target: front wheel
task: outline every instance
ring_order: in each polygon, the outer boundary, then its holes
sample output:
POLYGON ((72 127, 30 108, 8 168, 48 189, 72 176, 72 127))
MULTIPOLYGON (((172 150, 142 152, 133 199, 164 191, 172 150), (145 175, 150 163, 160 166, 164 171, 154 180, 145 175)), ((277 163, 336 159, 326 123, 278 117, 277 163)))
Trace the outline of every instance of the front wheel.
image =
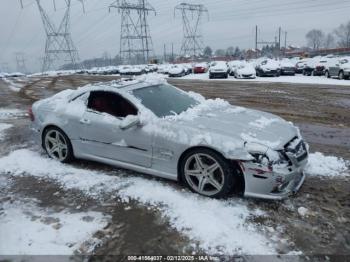
POLYGON ((193 193, 194 192, 206 196, 216 198, 226 197, 230 193, 231 193, 235 184, 235 171, 228 161, 219 154, 209 149, 198 149, 191 151, 185 155, 180 165, 180 174, 183 180, 193 193))
POLYGON ((345 72, 341 71, 339 73, 339 79, 342 80, 344 79, 344 73, 345 72))
POLYGON ((51 127, 46 130, 43 136, 43 145, 45 150, 50 157, 63 163, 67 163, 72 161, 74 157, 73 154, 73 149, 70 141, 66 134, 61 130, 60 129, 55 127, 51 127))

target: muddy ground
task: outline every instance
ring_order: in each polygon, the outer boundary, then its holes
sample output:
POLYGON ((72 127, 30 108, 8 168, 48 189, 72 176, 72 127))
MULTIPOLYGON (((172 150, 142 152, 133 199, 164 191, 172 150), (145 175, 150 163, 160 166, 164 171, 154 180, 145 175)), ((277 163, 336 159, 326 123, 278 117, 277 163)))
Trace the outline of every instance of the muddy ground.
MULTIPOLYGON (((337 86, 244 82, 228 82, 172 79, 169 82, 185 90, 197 91, 208 98, 223 98, 234 104, 271 112, 295 123, 300 126, 302 134, 309 143, 312 151, 319 151, 329 155, 334 155, 350 160, 350 87, 337 86)), ((255 218, 252 222, 270 228, 270 232, 287 236, 290 241, 286 243, 280 243, 280 253, 285 253, 292 249, 297 249, 308 255, 346 255, 346 257, 329 257, 336 262, 350 257, 350 178, 327 179, 319 177, 309 177, 297 195, 285 201, 276 202, 248 199, 244 201, 253 209, 258 207, 266 211, 268 215, 255 218), (297 211, 297 207, 307 207, 308 216, 300 216, 297 211)), ((53 183, 46 181, 38 181, 34 178, 27 178, 12 177, 11 187, 0 193, 0 202, 30 198, 38 199, 41 206, 50 206, 59 210, 66 209, 74 211, 77 206, 84 210, 98 210, 112 216, 112 222, 99 234, 104 244, 96 248, 94 253, 100 255, 123 254, 181 254, 202 253, 184 237, 169 226, 167 221, 162 220, 157 212, 135 203, 128 204, 132 209, 126 208, 125 203, 111 200, 101 203, 83 196, 77 191, 65 191, 53 183), (40 182, 41 190, 37 190, 40 182)), ((46 97, 66 88, 74 88, 86 84, 113 80, 119 78, 108 76, 78 76, 69 76, 24 78, 12 81, 23 87, 19 93, 9 89, 9 83, 0 80, 0 108, 13 108, 26 109, 35 100, 46 97)), ((29 121, 25 116, 6 121, 14 125, 0 146, 0 156, 4 155, 17 148, 31 148, 41 150, 34 142, 28 127, 29 121)), ((84 168, 100 170, 115 170, 115 168, 85 161, 77 161, 74 165, 84 168)), ((171 185, 178 188, 176 183, 165 181, 171 185)))

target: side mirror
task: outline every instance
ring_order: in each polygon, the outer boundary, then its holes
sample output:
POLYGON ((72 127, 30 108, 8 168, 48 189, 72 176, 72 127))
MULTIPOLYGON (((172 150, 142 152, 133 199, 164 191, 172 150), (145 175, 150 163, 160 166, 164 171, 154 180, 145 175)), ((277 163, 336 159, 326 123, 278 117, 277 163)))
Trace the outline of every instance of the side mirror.
POLYGON ((126 117, 125 117, 119 125, 120 129, 125 130, 130 128, 134 126, 136 126, 140 124, 140 120, 139 116, 135 115, 130 115, 126 117))

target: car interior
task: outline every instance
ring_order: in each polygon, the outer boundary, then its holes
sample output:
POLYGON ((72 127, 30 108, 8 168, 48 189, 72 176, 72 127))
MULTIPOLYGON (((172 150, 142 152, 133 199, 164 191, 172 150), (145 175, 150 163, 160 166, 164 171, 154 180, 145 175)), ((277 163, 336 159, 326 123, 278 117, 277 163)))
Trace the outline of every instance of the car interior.
POLYGON ((123 118, 129 115, 137 115, 138 111, 135 106, 131 104, 128 100, 117 94, 111 92, 99 91, 94 91, 90 93, 88 101, 88 108, 101 113, 107 113, 118 118, 123 118))

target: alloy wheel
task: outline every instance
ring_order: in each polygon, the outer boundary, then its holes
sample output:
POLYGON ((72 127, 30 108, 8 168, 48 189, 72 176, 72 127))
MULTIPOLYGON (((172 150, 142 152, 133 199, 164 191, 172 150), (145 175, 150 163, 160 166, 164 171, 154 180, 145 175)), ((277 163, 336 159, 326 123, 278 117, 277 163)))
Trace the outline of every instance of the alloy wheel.
POLYGON ((45 148, 50 157, 58 160, 62 162, 67 158, 68 154, 68 144, 64 136, 57 130, 51 130, 46 133, 45 138, 45 148))
POLYGON ((210 196, 214 195, 221 191, 224 185, 225 180, 224 171, 216 159, 207 154, 201 153, 196 153, 188 158, 185 164, 184 170, 185 178, 188 183, 193 190, 203 195, 210 196))

